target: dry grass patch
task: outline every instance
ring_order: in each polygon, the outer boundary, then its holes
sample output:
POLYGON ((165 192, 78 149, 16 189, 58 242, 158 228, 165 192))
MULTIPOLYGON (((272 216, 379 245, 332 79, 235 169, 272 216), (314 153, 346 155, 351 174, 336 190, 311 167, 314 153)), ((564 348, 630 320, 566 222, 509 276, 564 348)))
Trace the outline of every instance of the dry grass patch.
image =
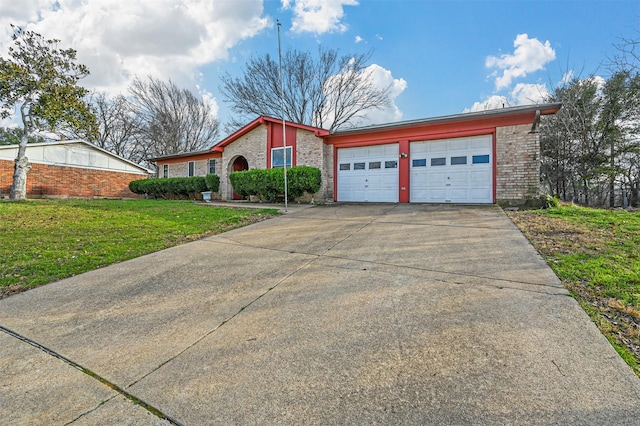
POLYGON ((615 210, 590 209, 566 205, 558 208, 541 211, 528 211, 506 212, 509 216, 549 264, 565 286, 576 299, 611 343, 640 377, 640 213, 615 210))

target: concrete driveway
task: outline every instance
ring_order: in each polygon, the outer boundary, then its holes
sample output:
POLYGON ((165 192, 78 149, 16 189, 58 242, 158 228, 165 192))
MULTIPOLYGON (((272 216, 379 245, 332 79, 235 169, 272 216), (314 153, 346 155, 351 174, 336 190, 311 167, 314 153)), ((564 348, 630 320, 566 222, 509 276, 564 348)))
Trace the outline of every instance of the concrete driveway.
POLYGON ((498 207, 391 205, 337 205, 311 208, 54 283, 0 301, 0 414, 3 424, 169 424, 200 425, 229 424, 638 424, 640 417, 640 382, 586 316, 531 246, 498 207))

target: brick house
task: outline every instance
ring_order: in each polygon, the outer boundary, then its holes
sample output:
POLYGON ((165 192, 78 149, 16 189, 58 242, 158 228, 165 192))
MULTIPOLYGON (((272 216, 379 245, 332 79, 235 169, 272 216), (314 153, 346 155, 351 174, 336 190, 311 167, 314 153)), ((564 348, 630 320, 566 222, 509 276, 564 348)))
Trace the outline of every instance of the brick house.
MULTIPOLYGON (((26 155, 32 167, 27 176, 27 197, 52 197, 56 198, 79 197, 103 197, 134 198, 138 196, 128 189, 129 181, 149 178, 150 170, 82 140, 66 140, 63 141, 28 144, 26 155)), ((13 182, 14 164, 18 149, 17 145, 0 146, 0 195, 8 196, 13 182)))
POLYGON ((463 203, 520 205, 539 196, 540 184, 540 149, 537 128, 541 115, 556 114, 561 104, 542 104, 483 111, 357 128, 330 133, 326 130, 290 122, 286 123, 286 156, 281 120, 269 117, 259 117, 208 150, 154 158, 161 177, 194 176, 217 173, 221 181, 219 197, 224 200, 237 198, 228 179, 230 172, 254 168, 282 167, 286 158, 287 166, 306 165, 317 167, 322 171, 322 186, 314 198, 335 201, 366 202, 463 203))

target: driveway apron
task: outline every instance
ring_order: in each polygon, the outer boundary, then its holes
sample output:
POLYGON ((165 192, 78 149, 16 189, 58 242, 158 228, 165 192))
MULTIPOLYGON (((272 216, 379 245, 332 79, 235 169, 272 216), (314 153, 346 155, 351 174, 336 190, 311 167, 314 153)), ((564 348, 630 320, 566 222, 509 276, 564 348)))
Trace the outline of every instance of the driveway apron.
POLYGON ((0 301, 0 416, 5 424, 185 424, 586 424, 637 425, 640 418, 640 382, 565 290, 545 262, 497 206, 369 204, 338 204, 314 207, 50 284, 0 301))

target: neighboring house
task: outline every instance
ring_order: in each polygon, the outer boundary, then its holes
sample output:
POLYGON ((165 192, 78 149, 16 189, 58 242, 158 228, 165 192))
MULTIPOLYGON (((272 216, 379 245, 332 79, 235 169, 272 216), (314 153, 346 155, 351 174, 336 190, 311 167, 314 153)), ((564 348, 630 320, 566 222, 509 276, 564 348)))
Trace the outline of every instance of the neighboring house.
MULTIPOLYGON (((149 178, 150 170, 82 140, 66 140, 63 141, 28 144, 26 155, 32 167, 27 176, 27 197, 120 197, 138 197, 128 189, 129 181, 149 178)), ((0 146, 0 193, 4 196, 8 196, 12 185, 15 159, 17 155, 18 145, 0 146)))
MULTIPOLYGON (((540 149, 537 128, 541 115, 555 114, 562 104, 544 104, 506 108, 357 128, 330 133, 326 130, 290 122, 286 123, 287 166, 305 165, 317 167, 322 171, 322 187, 314 198, 334 201, 367 202, 466 203, 519 205, 540 196, 540 149)), ((214 172, 220 176, 220 199, 238 198, 229 181, 229 174, 235 171, 260 168, 282 167, 285 159, 282 120, 263 116, 253 121, 208 150, 161 157, 151 159, 158 165, 160 177, 203 175, 214 172)))

